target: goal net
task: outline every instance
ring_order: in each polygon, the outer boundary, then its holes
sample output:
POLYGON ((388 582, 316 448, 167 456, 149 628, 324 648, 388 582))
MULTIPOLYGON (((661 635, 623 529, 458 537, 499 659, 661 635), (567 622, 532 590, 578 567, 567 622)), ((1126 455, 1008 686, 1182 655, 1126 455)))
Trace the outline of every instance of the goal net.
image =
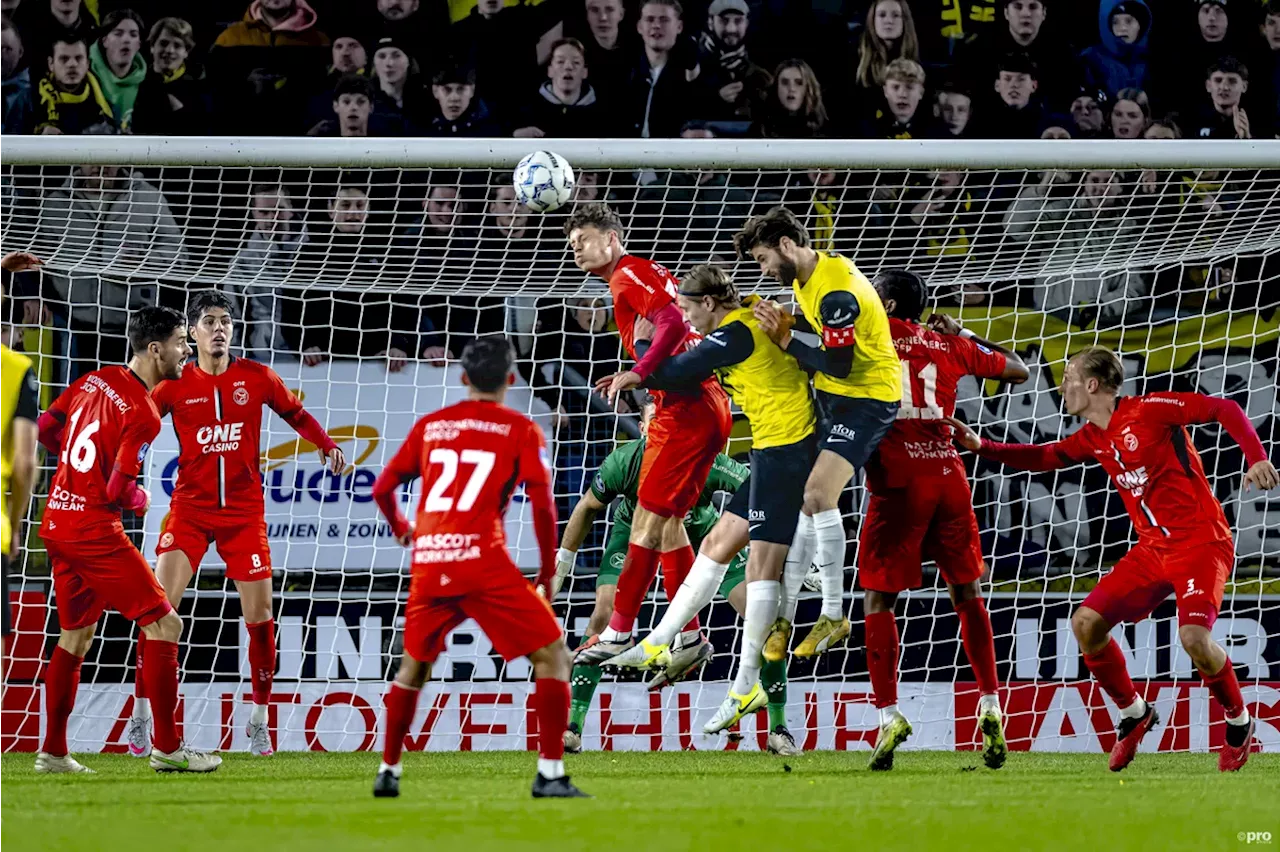
MULTIPOLYGON (((625 365, 606 287, 573 267, 562 231, 567 210, 539 216, 516 208, 510 169, 532 147, 524 140, 266 140, 7 137, 1 179, 3 251, 32 250, 46 266, 7 283, 3 336, 35 360, 44 406, 78 374, 124 358, 127 311, 152 302, 181 308, 194 290, 219 287, 237 300, 237 353, 271 364, 346 450, 351 467, 331 476, 279 418, 266 419, 263 467, 280 651, 271 714, 279 749, 352 750, 376 747, 383 694, 400 656, 408 560, 376 513, 370 486, 416 417, 462 397, 456 355, 476 335, 504 330, 517 341, 520 374, 509 404, 537 418, 552 443, 558 508, 563 522, 609 452, 638 436, 638 398, 612 408, 590 392, 592 381, 625 365)), ((627 222, 627 249, 682 273, 708 259, 728 264, 745 292, 790 297, 732 254, 732 236, 748 216, 785 204, 806 222, 816 246, 850 255, 866 273, 907 266, 930 282, 930 307, 1023 354, 1032 378, 1016 388, 969 380, 961 385, 958 415, 998 440, 1044 441, 1066 436, 1081 424, 1063 413, 1057 387, 1067 355, 1091 343, 1116 348, 1126 364, 1125 394, 1172 388, 1226 396, 1242 404, 1276 460, 1280 318, 1280 143, 586 142, 545 142, 578 169, 575 203, 606 199, 627 222)), ((1089 679, 1069 627, 1072 609, 1136 539, 1117 494, 1096 465, 1026 475, 967 458, 989 571, 985 579, 1011 748, 1101 752, 1114 742, 1114 709, 1089 679)), ((1191 433, 1236 535, 1236 566, 1213 632, 1236 666, 1264 749, 1280 750, 1280 496, 1242 491, 1243 455, 1223 430, 1210 424, 1191 433)), ((586 750, 762 748, 765 716, 744 720, 737 738, 702 737, 701 725, 725 696, 741 624, 728 602, 717 597, 706 619, 717 656, 691 680, 652 695, 633 677, 606 672, 582 731, 586 750)), ((504 664, 470 621, 451 634, 410 732, 410 749, 523 749, 533 746, 528 663, 504 664)), ((183 601, 182 726, 195 747, 240 749, 250 704, 246 637, 235 592, 212 548, 183 601)), ((901 706, 916 728, 907 748, 974 749, 976 693, 944 582, 926 565, 924 587, 899 601, 901 706)), ((864 489, 855 482, 840 501, 847 534, 846 609, 855 626, 848 647, 788 665, 787 724, 805 749, 869 749, 878 726, 866 669, 856 555, 864 489)), ((58 632, 48 561, 35 531, 52 467, 46 458, 10 587, 16 629, 6 653, 3 750, 36 750, 42 726, 41 670, 58 632)), ((1204 752, 1223 741, 1222 717, 1178 643, 1172 600, 1145 621, 1114 630, 1140 691, 1160 709, 1161 725, 1143 748, 1204 752)), ((134 627, 109 613, 86 661, 70 734, 72 751, 122 750, 133 693, 134 627)), ((558 602, 571 646, 585 639, 612 509, 599 515, 558 602)), ((167 423, 144 471, 153 507, 128 525, 151 560, 176 475, 177 441, 167 423)), ((508 542, 520 566, 532 574, 538 557, 526 505, 517 493, 507 519, 508 542)), ((817 594, 805 592, 794 633, 802 637, 819 615, 817 594)), ((739 413, 728 452, 745 460, 751 431, 739 413)), ((637 626, 652 625, 666 603, 655 590, 637 626)))

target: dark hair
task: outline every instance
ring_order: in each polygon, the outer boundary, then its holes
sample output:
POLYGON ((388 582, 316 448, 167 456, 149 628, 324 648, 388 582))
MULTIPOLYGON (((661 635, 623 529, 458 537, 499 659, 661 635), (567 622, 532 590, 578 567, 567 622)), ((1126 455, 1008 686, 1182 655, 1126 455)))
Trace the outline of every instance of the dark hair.
POLYGON ((476 85, 476 75, 473 68, 462 66, 453 66, 440 69, 432 77, 432 86, 443 86, 453 84, 476 85))
POLYGON ((145 351, 151 342, 162 342, 168 339, 177 328, 186 329, 186 324, 181 314, 170 308, 151 306, 139 309, 130 316, 127 329, 127 337, 134 353, 139 354, 145 351))
POLYGON ((578 39, 571 37, 565 37, 552 42, 548 56, 552 56, 558 48, 565 46, 571 47, 578 51, 582 57, 585 67, 587 60, 587 56, 584 44, 578 39))
POLYGON ((602 232, 616 232, 621 240, 624 236, 624 230, 620 216, 604 202, 593 202, 577 206, 564 223, 564 233, 567 237, 573 230, 583 227, 593 227, 602 232))
POLYGON ((187 318, 188 324, 195 325, 206 311, 212 308, 221 308, 234 318, 234 305, 231 299, 224 293, 217 290, 210 289, 197 292, 188 301, 187 318))
POLYGON ((47 58, 53 58, 55 54, 56 44, 63 44, 69 46, 80 44, 84 47, 87 56, 89 47, 87 40, 83 36, 75 35, 64 32, 55 37, 49 42, 47 58))
POLYGON ((997 64, 997 75, 1001 72, 1018 73, 1025 73, 1038 80, 1039 76, 1037 65, 1027 53, 1018 52, 1005 54, 997 64))
POLYGON ((335 85, 332 100, 337 101, 343 94, 362 95, 372 103, 375 93, 373 83, 369 78, 355 74, 344 74, 335 85))
POLYGON ((800 246, 809 246, 809 237, 807 231, 803 225, 793 213, 784 207, 776 207, 762 215, 751 218, 735 236, 733 241, 736 254, 743 259, 750 259, 752 249, 757 246, 777 249, 782 238, 787 237, 800 246))
POLYGON ((98 31, 98 41, 100 41, 116 27, 122 20, 133 20, 138 27, 140 40, 146 31, 145 22, 139 14, 131 9, 122 8, 113 11, 104 16, 102 23, 98 31))
POLYGON ((1124 382, 1124 367, 1118 355, 1108 348, 1101 346, 1091 346, 1074 355, 1085 378, 1097 378, 1101 386, 1118 394, 1124 382))
POLYGON ((728 271, 719 266, 704 263, 695 266, 680 280, 679 294, 688 297, 697 298, 710 297, 719 304, 736 306, 740 305, 741 300, 737 287, 728 271))
POLYGON ((1215 73, 1233 73, 1239 75, 1243 81, 1248 82, 1249 78, 1249 74, 1248 69, 1245 64, 1236 58, 1228 55, 1220 58, 1208 67, 1206 74, 1206 80, 1215 73))
POLYGON ((872 284, 885 301, 893 300, 895 304, 889 316, 900 319, 917 320, 924 309, 927 298, 927 287, 922 277, 915 273, 904 269, 887 269, 877 273, 872 280, 872 284))
POLYGON ((494 334, 478 338, 466 346, 462 353, 461 364, 468 380, 473 387, 482 392, 491 393, 502 387, 507 381, 514 364, 514 351, 510 342, 504 334, 494 334))

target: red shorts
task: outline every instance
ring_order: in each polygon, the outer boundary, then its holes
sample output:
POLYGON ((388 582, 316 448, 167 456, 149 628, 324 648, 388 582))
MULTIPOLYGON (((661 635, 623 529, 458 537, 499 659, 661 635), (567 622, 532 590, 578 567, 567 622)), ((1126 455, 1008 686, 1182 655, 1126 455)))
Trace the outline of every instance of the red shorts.
POLYGON ((705 486, 716 456, 724 450, 733 426, 727 399, 723 394, 705 394, 699 397, 666 398, 649 425, 643 457, 637 499, 641 507, 662 517, 683 517, 692 510, 705 486))
POLYGON ((922 586, 922 561, 933 560, 946 583, 953 585, 964 585, 980 579, 985 569, 971 493, 966 479, 961 475, 918 480, 914 486, 871 493, 859 540, 858 561, 859 583, 864 590, 895 593, 922 586))
POLYGON ((46 548, 52 562, 56 605, 60 629, 75 630, 95 624, 108 606, 142 627, 155 622, 172 610, 164 591, 148 562, 122 531, 108 538, 74 542, 46 541, 46 548))
POLYGON ((1214 541, 1187 545, 1156 546, 1142 542, 1130 550, 1095 587, 1081 604, 1099 613, 1111 625, 1142 620, 1171 594, 1176 595, 1179 625, 1193 624, 1209 628, 1215 623, 1223 596, 1225 583, 1234 566, 1234 545, 1228 541, 1214 541))
POLYGON ((215 545, 218 553, 226 564, 226 577, 236 581, 253 581, 271 579, 271 557, 265 522, 262 518, 229 518, 213 513, 200 513, 187 509, 171 509, 163 527, 163 532, 156 550, 157 555, 176 550, 183 552, 187 557, 193 570, 198 569, 210 543, 215 545))
POLYGON ((404 651, 418 661, 433 663, 444 649, 446 636, 466 618, 473 618, 492 643, 494 649, 507 661, 530 654, 562 638, 564 633, 549 604, 535 591, 533 586, 512 565, 509 579, 499 580, 496 585, 478 587, 462 596, 441 597, 425 592, 439 587, 425 574, 413 574, 405 616, 404 651))

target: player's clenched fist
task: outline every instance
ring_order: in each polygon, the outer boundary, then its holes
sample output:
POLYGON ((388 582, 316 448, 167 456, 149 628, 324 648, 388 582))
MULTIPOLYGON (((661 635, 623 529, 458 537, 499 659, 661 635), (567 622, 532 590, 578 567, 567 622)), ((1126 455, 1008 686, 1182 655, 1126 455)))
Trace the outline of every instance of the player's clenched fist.
POLYGON ((789 334, 794 322, 794 317, 779 307, 775 301, 761 299, 753 305, 753 313, 758 320, 760 329, 777 344, 782 345, 789 334))
POLYGON ((1263 460, 1253 464, 1243 478, 1243 490, 1248 491, 1254 486, 1263 491, 1269 490, 1280 484, 1280 478, 1274 465, 1269 460, 1263 460))
POLYGON ((955 428, 954 440, 960 445, 969 450, 975 452, 980 449, 982 441, 978 434, 969 426, 955 417, 948 417, 943 420, 955 428))

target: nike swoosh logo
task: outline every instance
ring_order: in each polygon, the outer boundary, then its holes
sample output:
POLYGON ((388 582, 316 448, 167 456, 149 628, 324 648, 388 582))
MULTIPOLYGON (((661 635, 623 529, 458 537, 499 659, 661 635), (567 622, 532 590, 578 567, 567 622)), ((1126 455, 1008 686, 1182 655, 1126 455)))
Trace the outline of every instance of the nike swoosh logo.
POLYGON ((172 767, 183 769, 189 768, 189 761, 185 758, 181 761, 177 761, 162 757, 153 753, 153 758, 172 767))
POLYGON ((841 442, 848 442, 848 439, 841 437, 834 436, 830 436, 826 439, 828 443, 841 442))
POLYGON ((727 342, 726 342, 715 335, 712 335, 704 338, 705 342, 706 341, 715 343, 723 347, 727 347, 727 342))
POLYGON ((763 525, 764 524, 759 523, 755 524, 749 525, 749 531, 753 531, 763 525))

